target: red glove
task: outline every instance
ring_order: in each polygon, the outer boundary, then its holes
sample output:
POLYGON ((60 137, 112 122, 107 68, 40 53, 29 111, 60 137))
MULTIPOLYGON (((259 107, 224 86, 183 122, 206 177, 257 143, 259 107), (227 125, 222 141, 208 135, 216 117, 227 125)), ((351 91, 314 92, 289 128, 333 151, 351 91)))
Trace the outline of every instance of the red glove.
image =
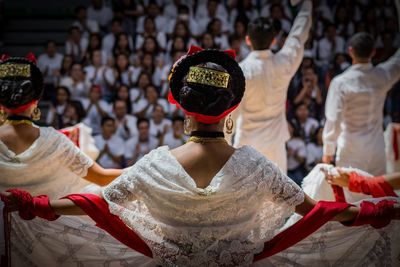
POLYGON ((29 192, 23 190, 17 189, 10 189, 6 192, 10 192, 14 201, 11 200, 7 197, 3 197, 1 198, 5 204, 5 208, 16 205, 18 211, 21 218, 25 220, 32 220, 37 216, 44 219, 51 221, 55 220, 60 216, 56 214, 50 205, 48 195, 43 195, 32 197, 29 192))
POLYGON ((377 229, 387 226, 391 221, 391 220, 395 218, 395 211, 394 207, 395 201, 386 200, 382 200, 375 204, 371 202, 367 201, 363 201, 360 206, 360 210, 356 218, 353 222, 349 223, 343 223, 344 225, 349 226, 359 226, 368 224, 377 229))
POLYGON ((385 181, 383 176, 379 176, 375 177, 367 178, 358 174, 355 172, 351 172, 349 176, 349 183, 348 187, 351 192, 355 192, 362 193, 375 197, 379 197, 392 196, 397 197, 397 194, 393 190, 390 184, 385 181))

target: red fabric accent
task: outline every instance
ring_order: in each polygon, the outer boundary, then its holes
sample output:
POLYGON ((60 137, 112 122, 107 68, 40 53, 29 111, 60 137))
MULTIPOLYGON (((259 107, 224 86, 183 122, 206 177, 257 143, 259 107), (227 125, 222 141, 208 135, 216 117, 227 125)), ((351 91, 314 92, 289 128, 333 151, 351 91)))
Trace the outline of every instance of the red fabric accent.
POLYGON ((174 98, 171 92, 169 92, 168 97, 168 101, 172 104, 176 105, 176 107, 182 110, 186 115, 195 117, 197 121, 207 124, 212 124, 217 123, 238 107, 239 104, 232 107, 221 114, 216 116, 205 115, 193 112, 190 112, 184 109, 174 98))
POLYGON ((395 201, 383 200, 375 204, 368 201, 363 201, 360 206, 360 210, 356 218, 353 222, 349 224, 347 223, 343 223, 344 225, 349 226, 359 226, 368 224, 377 229, 387 226, 395 216, 395 211, 394 207, 395 201))
POLYGON ((35 56, 31 51, 30 53, 28 53, 25 57, 25 58, 35 64, 37 64, 37 60, 35 56))
POLYGON ((31 101, 26 104, 14 109, 10 109, 3 106, 2 109, 4 109, 6 112, 11 113, 17 114, 20 113, 24 112, 26 110, 34 104, 37 103, 38 100, 33 100, 31 101))
POLYGON ((79 127, 77 127, 70 130, 68 129, 60 129, 59 131, 63 134, 67 136, 77 147, 80 147, 79 136, 80 138, 80 131, 79 127))
POLYGON ((5 61, 11 57, 7 54, 2 54, 0 57, 0 61, 5 61))
MULTIPOLYGON (((198 46, 192 45, 191 45, 188 50, 187 55, 191 55, 197 52, 203 51, 204 49, 198 46)), ((232 49, 228 49, 230 50, 224 50, 223 52, 227 54, 234 59, 236 58, 236 51, 232 49)))
POLYGON ((394 156, 396 161, 399 160, 400 155, 399 157, 400 152, 398 151, 400 150, 399 146, 398 137, 397 139, 398 134, 396 130, 394 128, 393 130, 393 138, 392 142, 393 144, 393 148, 394 156))
POLYGON ((257 261, 273 255, 282 251, 294 245, 310 235, 317 230, 327 222, 340 213, 352 205, 345 203, 331 202, 323 201, 319 201, 309 213, 308 213, 301 219, 293 225, 280 233, 270 240, 264 243, 264 247, 263 252, 254 256, 254 261, 257 261))
POLYGON ((103 229, 110 234, 119 241, 132 249, 149 257, 152 257, 152 253, 147 245, 131 228, 127 227, 124 223, 119 217, 114 215, 110 213, 108 206, 105 200, 96 195, 90 194, 73 194, 63 197, 72 201, 78 206, 89 216, 96 222, 96 226, 103 229))
MULTIPOLYGON (((347 208, 351 206, 350 204, 333 202, 320 201, 310 212, 299 221, 276 236, 272 240, 265 242, 263 252, 255 256, 254 261, 260 260, 275 254, 299 242, 314 232, 327 222, 347 208)), ((122 243, 135 250, 147 256, 152 257, 151 251, 143 240, 130 228, 126 226, 120 218, 110 213, 108 206, 105 200, 96 195, 88 194, 74 194, 64 197, 71 200, 78 206, 96 222, 98 227, 102 228, 122 243)))
MULTIPOLYGON (((25 220, 32 220, 37 216, 44 219, 51 221, 56 220, 59 216, 54 211, 50 205, 49 199, 47 195, 43 195, 32 197, 29 192, 23 190, 17 189, 10 189, 5 191, 11 193, 15 203, 17 206, 20 217, 25 220)), ((8 206, 12 203, 10 201, 6 201, 4 206, 8 206)))
POLYGON ((342 187, 335 185, 331 185, 334 195, 336 201, 339 202, 346 202, 346 201, 343 189, 342 187))
POLYGON ((390 184, 386 182, 383 176, 371 177, 365 177, 355 172, 351 172, 349 176, 349 183, 348 187, 351 192, 363 193, 367 195, 371 195, 375 198, 389 196, 397 197, 397 195, 394 191, 390 184))

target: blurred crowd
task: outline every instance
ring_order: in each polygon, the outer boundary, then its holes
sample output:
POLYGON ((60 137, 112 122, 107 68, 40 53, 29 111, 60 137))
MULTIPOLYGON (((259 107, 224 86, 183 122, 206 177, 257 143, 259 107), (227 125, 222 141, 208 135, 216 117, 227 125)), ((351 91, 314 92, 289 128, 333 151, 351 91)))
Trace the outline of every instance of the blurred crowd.
MULTIPOLYGON (((75 20, 68 30, 68 36, 62 53, 58 53, 55 42, 50 40, 45 44, 44 53, 39 56, 38 63, 45 76, 46 88, 44 98, 53 104, 46 116, 46 123, 59 129, 83 122, 92 128, 97 146, 101 152, 98 161, 105 168, 121 168, 132 164, 157 146, 164 145, 174 148, 184 143, 188 139, 183 133, 183 114, 167 101, 169 71, 173 63, 184 54, 192 43, 205 48, 234 49, 240 62, 250 51, 245 40, 247 23, 259 16, 269 18, 276 28, 276 39, 271 48, 272 52, 281 49, 298 9, 289 5, 289 1, 273 0, 206 0, 202 1, 182 0, 169 1, 165 0, 152 1, 116 0, 112 1, 92 0, 91 6, 79 6, 75 8, 75 20)), ((316 164, 322 161, 322 130, 324 122, 324 108, 327 91, 331 80, 351 65, 347 50, 347 41, 355 32, 368 31, 376 38, 376 53, 372 64, 378 64, 389 58, 400 45, 400 35, 393 1, 387 0, 315 0, 312 31, 306 45, 303 62, 293 79, 289 88, 287 104, 287 115, 292 137, 287 143, 288 159, 288 171, 290 176, 303 176, 316 164)), ((386 122, 400 121, 400 89, 398 83, 388 95, 384 112, 386 122)))

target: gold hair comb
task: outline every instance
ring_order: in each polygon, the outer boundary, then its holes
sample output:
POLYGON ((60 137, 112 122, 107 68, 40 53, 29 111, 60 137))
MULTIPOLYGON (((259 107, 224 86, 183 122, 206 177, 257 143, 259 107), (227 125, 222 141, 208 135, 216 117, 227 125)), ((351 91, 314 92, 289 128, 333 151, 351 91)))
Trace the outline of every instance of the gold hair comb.
POLYGON ((14 63, 12 64, 4 64, 0 65, 0 78, 11 77, 24 77, 28 78, 31 76, 30 65, 28 64, 18 64, 14 63))
POLYGON ((217 87, 223 88, 227 88, 228 86, 229 79, 230 75, 227 73, 202 67, 193 66, 191 67, 190 67, 187 79, 187 82, 202 84, 217 87))

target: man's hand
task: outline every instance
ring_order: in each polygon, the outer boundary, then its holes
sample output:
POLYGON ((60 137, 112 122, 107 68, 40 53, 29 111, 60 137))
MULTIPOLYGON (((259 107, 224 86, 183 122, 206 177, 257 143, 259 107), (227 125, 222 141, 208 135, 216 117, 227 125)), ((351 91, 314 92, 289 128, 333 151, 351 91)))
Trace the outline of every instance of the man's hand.
POLYGON ((332 155, 323 155, 322 160, 322 162, 328 164, 332 164, 333 160, 334 160, 334 156, 332 155))

